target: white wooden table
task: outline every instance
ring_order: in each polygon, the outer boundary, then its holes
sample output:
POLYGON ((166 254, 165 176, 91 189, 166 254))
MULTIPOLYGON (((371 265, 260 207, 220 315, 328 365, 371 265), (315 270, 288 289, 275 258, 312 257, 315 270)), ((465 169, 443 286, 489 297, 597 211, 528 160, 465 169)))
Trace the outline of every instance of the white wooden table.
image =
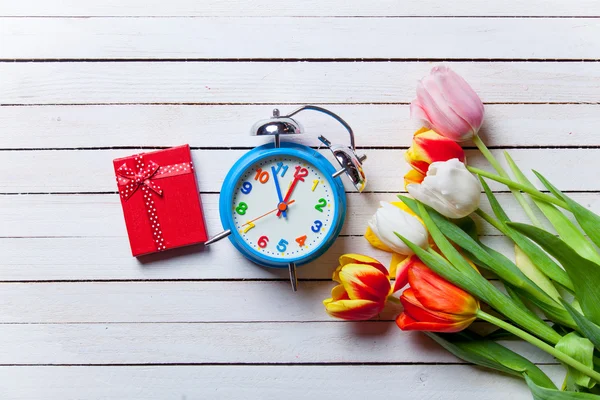
MULTIPOLYGON (((594 0, 552 1, 340 0, 236 0, 0 0, 0 398, 5 399, 354 399, 375 398, 428 399, 530 399, 523 381, 463 364, 419 333, 400 333, 389 314, 374 322, 347 323, 330 320, 321 303, 334 284, 329 280, 339 254, 351 251, 386 256, 371 249, 361 235, 379 200, 391 200, 402 188, 403 154, 417 125, 409 119, 408 105, 414 95, 417 80, 442 61, 464 76, 485 101, 487 116, 482 135, 498 155, 507 147, 523 168, 536 167, 579 200, 599 212, 597 169, 600 164, 600 3, 594 0), (278 107, 284 112, 304 103, 327 105, 347 119, 357 132, 357 143, 368 156, 369 192, 361 195, 349 190, 349 217, 339 240, 323 258, 299 270, 299 292, 293 295, 285 272, 262 269, 244 260, 224 241, 206 251, 181 250, 156 256, 143 264, 131 257, 113 175, 111 159, 147 150, 186 143, 191 144, 210 234, 219 233, 218 192, 226 171, 238 157, 261 141, 246 135, 251 125, 278 107)), ((337 142, 345 140, 345 132, 322 116, 300 116, 311 134, 325 133, 337 142)), ((523 344, 512 345, 559 381, 563 369, 550 358, 523 344)), ((510 253, 510 245, 490 229, 484 231, 486 242, 510 253)), ((515 217, 523 217, 506 191, 497 194, 515 217)), ((468 150, 471 164, 488 167, 474 150, 468 150)), ((300 141, 316 146, 314 136, 307 135, 300 141)))

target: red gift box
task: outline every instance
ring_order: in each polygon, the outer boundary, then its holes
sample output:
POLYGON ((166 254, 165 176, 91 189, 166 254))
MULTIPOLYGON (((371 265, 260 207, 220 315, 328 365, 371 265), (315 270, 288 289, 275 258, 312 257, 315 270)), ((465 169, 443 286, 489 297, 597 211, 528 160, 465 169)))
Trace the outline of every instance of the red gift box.
POLYGON ((200 199, 193 167, 189 145, 116 159, 113 162, 131 248, 133 256, 137 256, 187 245, 205 242, 207 237, 200 199))

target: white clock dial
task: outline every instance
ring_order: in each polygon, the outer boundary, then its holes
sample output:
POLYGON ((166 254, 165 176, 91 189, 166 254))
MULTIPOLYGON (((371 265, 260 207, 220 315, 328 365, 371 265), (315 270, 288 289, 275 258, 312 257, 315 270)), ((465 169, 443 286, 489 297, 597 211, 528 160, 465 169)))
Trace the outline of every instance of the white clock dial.
POLYGON ((318 249, 334 226, 334 218, 337 205, 333 188, 320 170, 313 165, 297 157, 285 156, 274 156, 257 162, 244 172, 236 184, 232 205, 234 227, 248 245, 263 255, 283 262, 305 256, 318 249), (277 182, 279 185, 281 197, 277 193, 277 182))

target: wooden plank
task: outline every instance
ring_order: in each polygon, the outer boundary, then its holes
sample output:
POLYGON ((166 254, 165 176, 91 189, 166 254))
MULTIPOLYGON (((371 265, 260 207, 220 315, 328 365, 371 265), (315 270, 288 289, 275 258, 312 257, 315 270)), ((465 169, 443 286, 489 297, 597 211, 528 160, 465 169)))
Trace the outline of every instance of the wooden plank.
MULTIPOLYGON (((0 124, 3 128, 3 139, 0 148, 65 148, 162 146, 186 143, 196 147, 256 146, 260 141, 248 134, 253 122, 270 116, 274 105, 122 105, 116 106, 96 105, 92 106, 46 106, 0 107, 0 124)), ((598 146, 598 139, 590 132, 600 131, 600 109, 599 105, 505 104, 486 105, 486 117, 481 134, 488 146, 598 146)), ((355 129, 358 146, 408 147, 419 123, 410 119, 408 105, 366 105, 335 105, 326 107, 342 116, 355 129)), ((344 143, 348 136, 337 122, 320 113, 299 114, 306 133, 293 141, 314 146, 318 145, 316 136, 321 133, 336 142, 344 143)), ((282 113, 290 112, 300 105, 287 105, 279 107, 282 113)))
MULTIPOLYGON (((151 323, 158 322, 216 322, 327 321, 331 319, 324 310, 322 300, 328 298, 335 283, 330 281, 300 282, 296 293, 292 292, 290 281, 246 282, 241 281, 193 282, 166 282, 122 282, 2 283, 3 294, 0 298, 1 315, 0 323, 71 323, 88 322, 92 323, 137 322, 151 323)), ((399 306, 390 303, 379 317, 388 320, 394 318, 399 312, 399 306)))
MULTIPOLYGON (((331 297, 331 291, 337 283, 330 281, 299 281, 297 292, 293 292, 289 280, 281 281, 193 281, 103 282, 61 282, 1 283, 3 292, 0 302, 3 312, 0 316, 0 324, 68 324, 91 323, 97 324, 128 323, 156 324, 161 323, 184 323, 241 322, 245 323, 268 322, 304 322, 335 321, 325 312, 322 300, 331 297)), ((387 301, 385 308, 374 320, 393 321, 402 310, 402 305, 387 301)), ((503 285, 498 281, 491 281, 493 285, 503 291, 503 285)))
MULTIPOLYGON (((290 278, 287 270, 261 268, 247 260, 239 253, 233 250, 228 240, 204 250, 199 246, 174 250, 168 253, 147 256, 139 260, 131 256, 127 238, 14 238, 0 240, 0 248, 5 256, 5 261, 0 266, 2 281, 61 280, 110 280, 117 279, 134 280, 163 279, 169 280, 188 279, 277 279, 286 280, 290 278)), ((316 261, 298 269, 298 279, 331 279, 332 273, 337 266, 340 255, 350 252, 372 255, 388 266, 391 257, 384 252, 374 249, 361 237, 340 237, 332 248, 316 261)))
MULTIPOLYGON (((112 163, 113 159, 142 152, 130 149, 116 150, 60 151, 51 150, 33 151, 4 151, 0 160, 0 170, 14 172, 0 175, 0 187, 3 193, 117 192, 112 163)), ((535 176, 529 169, 537 169, 562 190, 583 190, 588 191, 600 189, 600 184, 596 178, 596 171, 592 168, 576 168, 580 165, 593 165, 600 155, 600 148, 590 149, 510 149, 510 154, 528 176, 535 180, 535 176), (546 163, 547 159, 552 159, 553 163, 546 163), (578 179, 572 179, 575 173, 578 179)), ((403 176, 410 169, 404 158, 404 149, 365 149, 358 152, 367 156, 364 166, 368 179, 367 192, 378 192, 402 191, 404 186, 403 176)), ((248 150, 194 150, 192 154, 199 186, 201 192, 219 192, 229 169, 248 150)), ((466 153, 469 164, 486 169, 492 169, 478 150, 468 150, 466 153)), ((503 153, 500 149, 492 152, 505 165, 503 153)), ((343 181, 348 192, 357 191, 344 177, 343 181)), ((490 186, 495 190, 507 190, 505 186, 494 183, 490 186)), ((323 148, 322 154, 331 159, 331 153, 323 148)))
POLYGON ((160 0, 107 0, 100 2, 83 2, 76 0, 45 1, 41 0, 25 0, 16 2, 5 2, 0 9, 0 16, 185 16, 200 16, 204 17, 219 16, 267 17, 308 16, 342 16, 346 17, 365 16, 544 16, 595 16, 600 14, 600 7, 595 0, 574 0, 567 3, 559 0, 533 0, 526 2, 518 0, 508 0, 501 2, 483 2, 476 0, 465 0, 453 3, 449 8, 447 2, 439 0, 404 1, 376 0, 366 3, 360 0, 337 0, 324 2, 316 0, 297 2, 290 0, 282 0, 275 2, 264 0, 206 0, 199 2, 192 0, 173 0, 166 3, 160 0))
MULTIPOLYGON (((0 238, 0 252, 3 256, 3 261, 0 265, 0 281, 111 280, 121 280, 242 279, 287 280, 289 276, 287 270, 261 268, 247 260, 239 253, 233 250, 228 242, 216 244, 206 251, 196 247, 173 250, 167 253, 147 256, 140 260, 130 256, 128 240, 122 237, 64 237, 62 238, 0 238)), ((298 269, 298 279, 330 279, 341 255, 347 253, 357 253, 372 256, 388 267, 391 258, 390 254, 372 248, 362 236, 343 236, 319 259, 298 269)), ((513 248, 511 242, 500 236, 485 236, 481 239, 488 245, 512 257, 513 248)))
MULTIPOLYGON (((245 398, 267 400, 279 400, 284 396, 289 400, 342 398, 350 400, 363 400, 367 397, 386 398, 397 396, 399 390, 406 399, 459 400, 475 400, 484 398, 488 400, 530 400, 531 395, 524 382, 518 378, 469 366, 427 365, 335 366, 226 366, 151 366, 111 367, 0 367, 0 377, 3 382, 3 393, 13 400, 26 400, 42 398, 49 400, 62 400, 67 398, 117 400, 146 400, 151 398, 172 399, 217 399, 224 400, 245 398)), ((543 370, 558 383, 564 375, 564 368, 560 366, 542 366, 543 370)))
MULTIPOLYGON (((0 196, 0 220, 4 223, 0 224, 0 237, 117 237, 126 242, 126 231, 120 203, 117 195, 32 195, 30 196, 0 196)), ((393 201, 397 198, 391 193, 381 193, 377 194, 348 194, 348 217, 341 235, 362 235, 369 220, 378 208, 380 201, 393 201)), ((204 213, 209 234, 214 235, 222 230, 218 212, 218 194, 206 194, 202 196, 204 213)), ((518 221, 528 220, 510 193, 501 193, 496 196, 510 217, 518 221)), ((572 198, 596 213, 600 213, 600 199, 597 193, 572 193, 572 198)), ((484 235, 497 235, 497 231, 486 224, 481 224, 480 233, 484 235)), ((482 209, 491 212, 488 202, 482 199, 482 209)))
MULTIPOLYGON (((0 162, 0 170, 6 168, 15 172, 4 178, 0 178, 0 185, 2 192, 98 192, 117 191, 112 160, 117 158, 143 152, 129 149, 125 150, 77 151, 35 151, 27 152, 15 151, 3 152, 0 162), (40 168, 44 170, 43 174, 38 173, 40 168)), ((231 167, 248 150, 193 150, 192 155, 200 192, 219 192, 225 177, 231 167)), ((358 152, 373 160, 370 169, 365 162, 365 172, 373 171, 369 178, 369 191, 398 190, 403 187, 403 169, 409 168, 403 160, 403 150, 366 150, 358 152), (377 169, 376 163, 387 168, 377 169)), ((345 177, 343 180, 347 191, 356 191, 355 187, 345 177)), ((320 152, 336 165, 330 150, 324 149, 320 152)), ((263 139, 259 139, 257 145, 267 141, 263 139)))
POLYGON ((555 18, 517 19, 459 18, 301 18, 286 17, 270 18, 221 17, 189 18, 137 18, 5 18, 0 21, 0 39, 4 43, 0 50, 0 59, 287 59, 359 59, 363 58, 404 59, 600 59, 600 20, 595 18, 561 19, 555 18), (435 26, 435 29, 422 29, 424 26, 435 26))
MULTIPOLYGON (((420 62, 174 62, 161 63, 141 62, 104 62, 82 63, 45 62, 41 63, 0 63, 0 76, 11 77, 0 81, 0 104, 172 103, 408 103, 414 98, 416 81, 426 75, 432 65, 420 62)), ((485 102, 565 103, 596 103, 600 101, 600 67, 598 63, 562 62, 446 62, 450 66, 467 79, 485 102)))
MULTIPOLYGON (((435 342, 419 332, 400 332, 393 321, 385 322, 256 323, 252 324, 233 323, 185 324, 71 324, 0 325, 0 334, 3 339, 3 345, 0 349, 0 365, 60 364, 133 364, 210 363, 285 363, 294 364, 317 363, 456 363, 461 361, 439 347, 435 342)), ((555 363, 553 357, 522 341, 509 341, 503 343, 532 361, 538 363, 555 363)))

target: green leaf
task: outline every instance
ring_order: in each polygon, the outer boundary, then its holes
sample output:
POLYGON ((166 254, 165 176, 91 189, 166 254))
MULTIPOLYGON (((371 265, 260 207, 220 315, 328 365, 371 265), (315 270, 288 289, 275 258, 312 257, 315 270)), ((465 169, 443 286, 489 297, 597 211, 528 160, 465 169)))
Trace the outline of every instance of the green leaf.
POLYGON ((544 177, 536 171, 533 171, 543 184, 558 198, 566 202, 570 210, 574 215, 579 224, 584 231, 597 246, 600 246, 600 216, 587 209, 564 194, 554 186, 544 177))
POLYGON ((555 262, 543 251, 524 236, 507 225, 510 220, 502 208, 487 184, 484 179, 480 179, 491 206, 502 227, 503 233, 509 237, 534 263, 541 271, 551 279, 559 283, 568 289, 573 291, 573 285, 569 277, 561 267, 555 262))
MULTIPOLYGON (((545 315, 553 321, 559 324, 570 327, 574 329, 576 325, 569 313, 564 309, 559 301, 560 296, 552 284, 548 290, 554 289, 558 298, 554 299, 532 279, 532 282, 520 287, 512 286, 514 290, 518 292, 519 296, 528 300, 543 311, 545 315)), ((480 243, 482 248, 499 262, 514 264, 507 257, 493 249, 480 243)), ((498 274, 503 281, 510 285, 510 282, 500 274, 498 274)), ((542 275, 541 281, 545 280, 549 282, 548 278, 542 275)), ((525 283, 529 280, 525 272, 525 283)))
MULTIPOLYGON (((600 262, 600 255, 580 231, 577 226, 558 209, 555 206, 531 196, 531 198, 557 231, 562 240, 572 247, 581 255, 595 262, 600 262)), ((505 157, 511 169, 520 183, 535 189, 535 187, 522 172, 507 152, 505 152, 505 157)))
POLYGON ((563 266, 574 284, 575 295, 581 306, 585 316, 598 325, 600 322, 600 289, 600 266, 589 260, 581 256, 572 248, 563 241, 555 236, 541 229, 529 225, 517 223, 509 223, 509 225, 527 236, 537 243, 550 254, 556 258, 563 266))
POLYGON ((497 341, 498 340, 513 340, 518 339, 515 335, 502 329, 498 329, 486 334, 482 335, 485 339, 497 341))
MULTIPOLYGON (((569 313, 562 307, 561 303, 537 297, 525 292, 519 288, 514 288, 521 298, 525 298, 530 302, 543 311, 546 316, 554 322, 571 328, 575 330, 576 325, 569 313)), ((504 255, 489 247, 482 245, 490 254, 499 259, 508 259, 504 255)), ((548 279, 544 276, 546 280, 548 279)))
MULTIPOLYGON (((570 330, 578 328, 575 322, 567 311, 562 307, 554 307, 548 304, 539 302, 540 301, 535 298, 527 295, 526 293, 520 292, 520 297, 525 298, 535 306, 541 309, 546 317, 556 323, 560 326, 564 326, 570 328, 570 330)), ((520 290, 514 289, 518 292, 520 290)))
MULTIPOLYGON (((477 241, 479 236, 477 230, 477 226, 474 220, 469 216, 459 219, 453 220, 453 224, 466 233, 473 239, 477 241)), ((439 216, 444 218, 441 215, 439 216)), ((436 212, 438 215, 440 214, 436 212)))
MULTIPOLYGON (((583 364, 592 369, 594 368, 593 360, 594 346, 592 342, 588 339, 580 336, 575 332, 572 332, 560 338, 562 339, 555 345, 555 348, 563 353, 568 355, 583 364)), ((569 380, 573 381, 575 385, 587 388, 591 388, 597 383, 591 379, 591 378, 574 368, 567 366, 569 380)))
POLYGON ((560 297, 559 293, 547 276, 542 273, 522 250, 515 244, 515 263, 522 272, 534 282, 555 301, 559 301, 560 297))
POLYGON ((544 323, 544 321, 539 316, 529 309, 523 301, 519 292, 509 285, 505 283, 505 288, 509 297, 513 300, 513 302, 521 308, 525 312, 529 314, 531 318, 537 319, 539 322, 544 323))
POLYGON ((493 211, 496 216, 501 222, 510 220, 508 216, 503 209, 487 183, 484 179, 480 177, 480 182, 485 192, 491 207, 493 211))
POLYGON ((563 300, 563 304, 566 309, 570 314, 576 323, 581 333, 583 333, 594 345, 600 351, 600 327, 592 322, 584 316, 574 307, 569 304, 563 300))
POLYGON ((538 200, 539 207, 554 227, 560 238, 576 250, 582 256, 596 262, 600 262, 600 256, 592 245, 575 224, 556 207, 547 203, 538 200))
POLYGON ((600 400, 600 396, 588 393, 574 392, 567 392, 561 391, 554 389, 548 389, 536 384, 532 379, 525 375, 525 379, 531 391, 534 400, 600 400))
POLYGON ((510 374, 519 377, 528 376, 534 382, 542 387, 553 389, 557 388, 545 373, 528 360, 518 354, 499 344, 490 340, 472 339, 476 337, 473 333, 468 335, 462 334, 445 335, 426 332, 426 334, 447 350, 456 356, 468 362, 510 374))
POLYGON ((432 220, 430 215, 423 204, 419 202, 418 207, 421 218, 434 241, 444 256, 458 269, 462 271, 466 274, 471 274, 476 273, 468 262, 443 234, 432 220))

